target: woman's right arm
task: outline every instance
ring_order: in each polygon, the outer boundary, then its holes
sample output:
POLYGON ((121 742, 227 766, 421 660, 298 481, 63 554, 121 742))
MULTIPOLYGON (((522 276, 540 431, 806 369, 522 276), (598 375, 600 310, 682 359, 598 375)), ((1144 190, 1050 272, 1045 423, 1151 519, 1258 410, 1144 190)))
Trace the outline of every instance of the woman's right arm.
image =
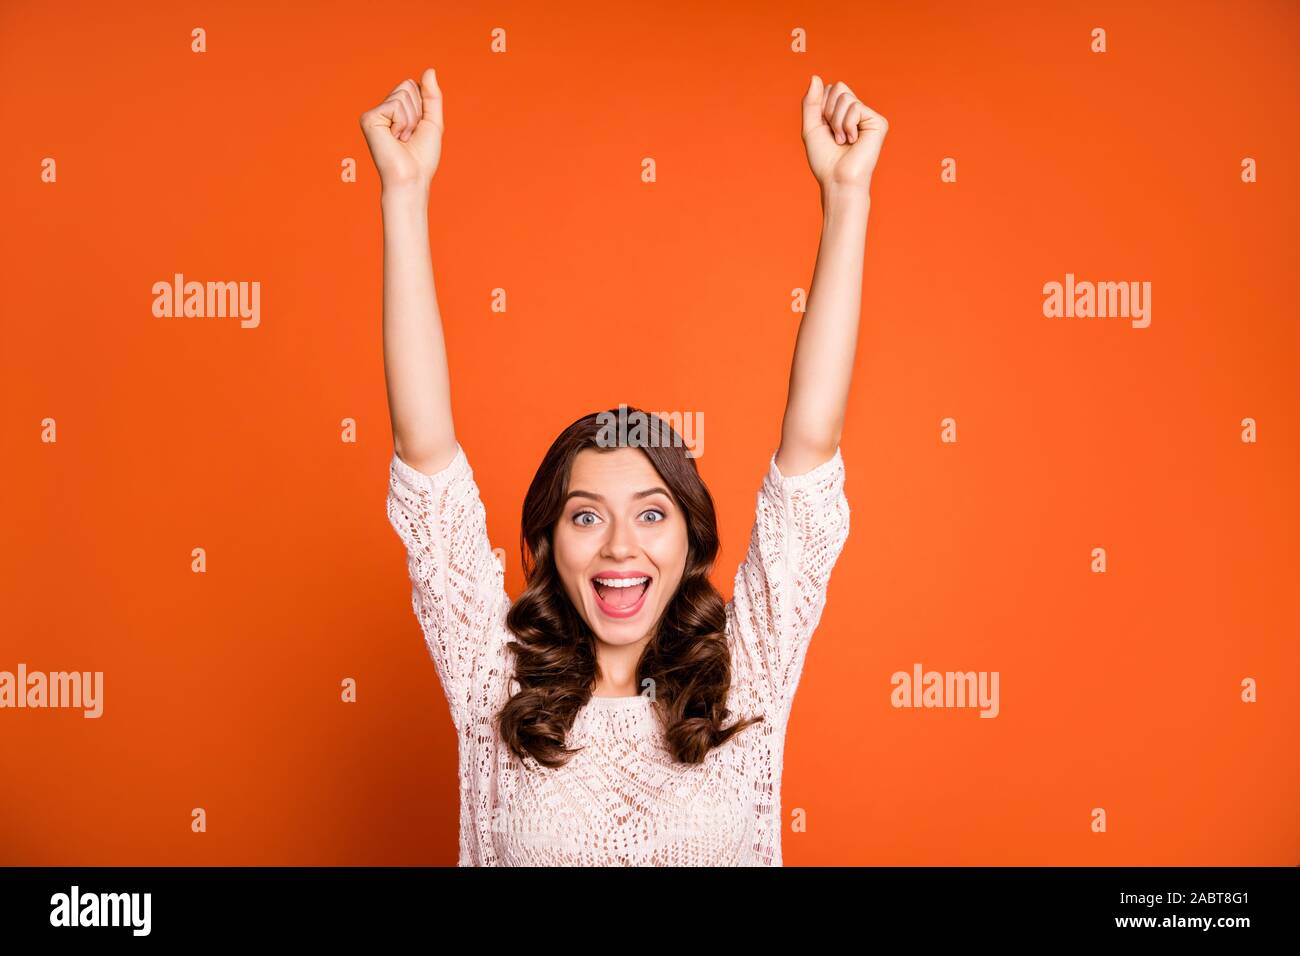
POLYGON ((360 122, 381 180, 381 205, 383 225, 383 356, 394 451, 408 465, 430 475, 450 465, 458 449, 452 419, 449 376, 442 325, 436 297, 428 234, 428 207, 430 183, 440 158, 443 129, 442 98, 433 69, 426 69, 419 84, 409 79, 398 85, 383 103, 362 115, 360 122))
POLYGON ((412 587, 412 602, 449 703, 454 723, 461 731, 499 702, 507 677, 504 620, 509 605, 502 568, 493 553, 487 532, 485 511, 473 473, 453 430, 447 360, 430 259, 427 207, 430 181, 439 159, 442 131, 442 99, 432 69, 426 70, 419 85, 407 79, 379 106, 362 115, 361 122, 382 181, 383 251, 383 353, 394 448, 389 470, 388 519, 405 544, 412 587))
POLYGON ((429 475, 440 471, 453 461, 457 448, 452 417, 448 364, 431 263, 428 233, 427 188, 384 188, 381 200, 383 227, 383 357, 394 452, 409 465, 429 475))

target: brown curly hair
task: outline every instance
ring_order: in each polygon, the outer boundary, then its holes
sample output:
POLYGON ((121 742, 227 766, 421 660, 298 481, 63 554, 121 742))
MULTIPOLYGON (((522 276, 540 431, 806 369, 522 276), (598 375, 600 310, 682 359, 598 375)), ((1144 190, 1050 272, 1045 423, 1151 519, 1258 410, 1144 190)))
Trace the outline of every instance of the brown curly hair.
POLYGON ((713 500, 679 434, 663 418, 625 405, 618 410, 590 414, 569 425, 552 443, 534 477, 523 503, 520 542, 526 588, 508 612, 506 625, 516 639, 507 644, 515 656, 515 679, 520 685, 496 716, 497 733, 519 759, 529 755, 543 766, 559 767, 582 748, 568 749, 564 742, 579 710, 591 699, 597 676, 595 635, 569 599, 553 561, 553 530, 562 513, 574 459, 583 449, 609 450, 615 447, 637 447, 648 457, 686 517, 688 553, 681 581, 638 661, 636 686, 653 680, 655 710, 664 729, 667 748, 678 762, 699 764, 711 750, 763 717, 750 717, 722 727, 730 712, 723 706, 731 684, 731 658, 725 632, 725 603, 709 577, 720 543, 713 500), (642 414, 658 436, 647 441, 634 429, 612 441, 606 422, 622 415, 642 414))

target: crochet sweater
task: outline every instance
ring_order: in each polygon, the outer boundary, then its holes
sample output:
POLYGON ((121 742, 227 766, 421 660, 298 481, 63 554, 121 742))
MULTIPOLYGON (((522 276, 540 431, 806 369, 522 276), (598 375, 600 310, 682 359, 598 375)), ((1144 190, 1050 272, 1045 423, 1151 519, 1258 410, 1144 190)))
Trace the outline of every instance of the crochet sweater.
POLYGON ((506 617, 511 601, 487 534, 485 509, 463 447, 452 462, 436 474, 424 474, 392 455, 386 513, 406 548, 413 606, 448 703, 459 742, 459 866, 782 865, 780 788, 786 726, 808 646, 824 607, 830 575, 850 530, 841 452, 804 475, 784 477, 772 456, 757 496, 756 518, 746 555, 734 578, 734 597, 726 606, 726 633, 733 667, 726 726, 741 717, 764 716, 694 765, 676 763, 667 747, 650 697, 594 697, 579 711, 564 743, 583 749, 560 768, 546 768, 528 756, 522 762, 502 743, 492 727, 492 717, 516 690, 506 617))

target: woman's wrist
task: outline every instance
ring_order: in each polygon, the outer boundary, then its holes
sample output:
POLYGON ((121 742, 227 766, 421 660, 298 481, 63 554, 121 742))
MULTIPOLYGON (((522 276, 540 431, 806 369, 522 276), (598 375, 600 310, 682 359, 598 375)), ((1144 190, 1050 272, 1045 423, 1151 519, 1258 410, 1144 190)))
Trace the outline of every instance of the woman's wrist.
POLYGON ((429 185, 416 183, 404 183, 395 185, 382 184, 381 189, 381 205, 387 207, 408 208, 414 206, 422 209, 427 208, 430 192, 429 185))
POLYGON ((824 235, 838 233, 842 233, 846 229, 853 233, 865 233, 866 225, 870 211, 870 197, 867 189, 855 187, 849 188, 830 186, 823 186, 821 194, 823 219, 822 230, 824 235))
POLYGON ((820 184, 820 189, 823 209, 828 210, 832 205, 838 208, 855 207, 870 207, 869 185, 851 184, 838 184, 830 182, 820 184))

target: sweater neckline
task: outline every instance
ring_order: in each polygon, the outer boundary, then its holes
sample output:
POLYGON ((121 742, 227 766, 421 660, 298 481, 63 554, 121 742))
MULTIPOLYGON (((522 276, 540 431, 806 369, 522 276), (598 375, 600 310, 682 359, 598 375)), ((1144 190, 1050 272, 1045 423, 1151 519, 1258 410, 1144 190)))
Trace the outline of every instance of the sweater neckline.
POLYGON ((640 694, 635 695, 608 697, 593 696, 589 699, 589 703, 603 707, 633 706, 634 702, 645 700, 650 700, 648 695, 640 694))

